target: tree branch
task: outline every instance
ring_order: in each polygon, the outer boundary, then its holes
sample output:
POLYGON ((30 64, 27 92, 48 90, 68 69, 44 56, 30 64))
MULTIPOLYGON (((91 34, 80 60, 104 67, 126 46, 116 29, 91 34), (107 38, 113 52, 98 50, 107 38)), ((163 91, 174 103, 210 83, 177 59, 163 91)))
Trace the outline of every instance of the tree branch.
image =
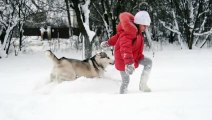
POLYGON ((212 34, 212 29, 211 27, 210 31, 205 32, 201 33, 194 33, 194 35, 199 36, 212 34))
POLYGON ((169 30, 175 33, 180 34, 182 34, 180 32, 167 26, 166 26, 164 21, 159 20, 159 21, 163 26, 164 27, 169 30))

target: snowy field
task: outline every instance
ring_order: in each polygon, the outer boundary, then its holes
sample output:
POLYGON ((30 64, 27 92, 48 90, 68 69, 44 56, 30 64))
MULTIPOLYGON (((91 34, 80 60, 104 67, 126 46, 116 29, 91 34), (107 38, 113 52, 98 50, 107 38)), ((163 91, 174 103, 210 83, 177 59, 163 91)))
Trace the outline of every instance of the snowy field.
MULTIPOLYGON (((13 56, 9 56, 8 58, 0 59, 0 120, 212 120, 212 93, 212 49, 202 49, 200 50, 166 50, 156 52, 155 56, 153 57, 151 52, 145 52, 145 55, 153 59, 153 67, 149 83, 152 92, 148 93, 140 92, 138 89, 138 85, 141 71, 144 67, 140 66, 131 77, 131 80, 129 86, 129 93, 124 95, 118 94, 121 81, 119 73, 112 65, 108 67, 104 78, 100 78, 90 79, 82 77, 74 81, 67 81, 60 83, 49 83, 49 75, 52 68, 52 62, 41 52, 26 54, 21 54, 17 57, 13 56)), ((63 56, 81 59, 81 52, 67 51, 65 52, 56 52, 55 54, 60 57, 63 56)))

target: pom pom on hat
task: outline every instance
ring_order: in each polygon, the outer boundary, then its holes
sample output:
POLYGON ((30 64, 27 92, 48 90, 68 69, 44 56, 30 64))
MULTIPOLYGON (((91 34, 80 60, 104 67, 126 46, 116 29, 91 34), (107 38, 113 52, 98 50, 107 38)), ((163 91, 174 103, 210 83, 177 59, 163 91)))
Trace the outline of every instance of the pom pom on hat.
POLYGON ((137 13, 136 14, 134 18, 134 23, 138 24, 145 25, 149 26, 151 22, 150 16, 149 15, 147 11, 140 11, 137 13))

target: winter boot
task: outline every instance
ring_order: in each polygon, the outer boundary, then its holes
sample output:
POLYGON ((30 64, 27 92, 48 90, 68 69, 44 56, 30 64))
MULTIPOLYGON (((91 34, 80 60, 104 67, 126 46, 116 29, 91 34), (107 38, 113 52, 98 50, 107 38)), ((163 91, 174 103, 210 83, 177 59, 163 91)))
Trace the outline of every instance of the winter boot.
POLYGON ((126 94, 127 92, 128 85, 129 83, 129 75, 128 75, 123 71, 119 72, 121 73, 122 81, 122 83, 120 89, 120 94, 126 94))
POLYGON ((149 73, 145 71, 142 72, 144 73, 142 73, 139 86, 139 90, 145 92, 151 92, 151 89, 147 86, 147 82, 149 77, 149 73))

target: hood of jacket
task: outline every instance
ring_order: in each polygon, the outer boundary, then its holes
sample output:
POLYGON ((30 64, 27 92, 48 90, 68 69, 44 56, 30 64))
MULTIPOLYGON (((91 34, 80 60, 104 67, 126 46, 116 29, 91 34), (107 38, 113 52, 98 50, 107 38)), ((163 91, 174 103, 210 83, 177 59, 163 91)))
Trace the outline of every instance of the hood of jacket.
POLYGON ((124 31, 128 34, 133 35, 131 36, 136 36, 136 35, 138 31, 138 30, 135 25, 134 22, 134 16, 131 14, 127 12, 123 12, 125 13, 122 13, 119 15, 119 19, 120 21, 117 27, 117 32, 124 31))

